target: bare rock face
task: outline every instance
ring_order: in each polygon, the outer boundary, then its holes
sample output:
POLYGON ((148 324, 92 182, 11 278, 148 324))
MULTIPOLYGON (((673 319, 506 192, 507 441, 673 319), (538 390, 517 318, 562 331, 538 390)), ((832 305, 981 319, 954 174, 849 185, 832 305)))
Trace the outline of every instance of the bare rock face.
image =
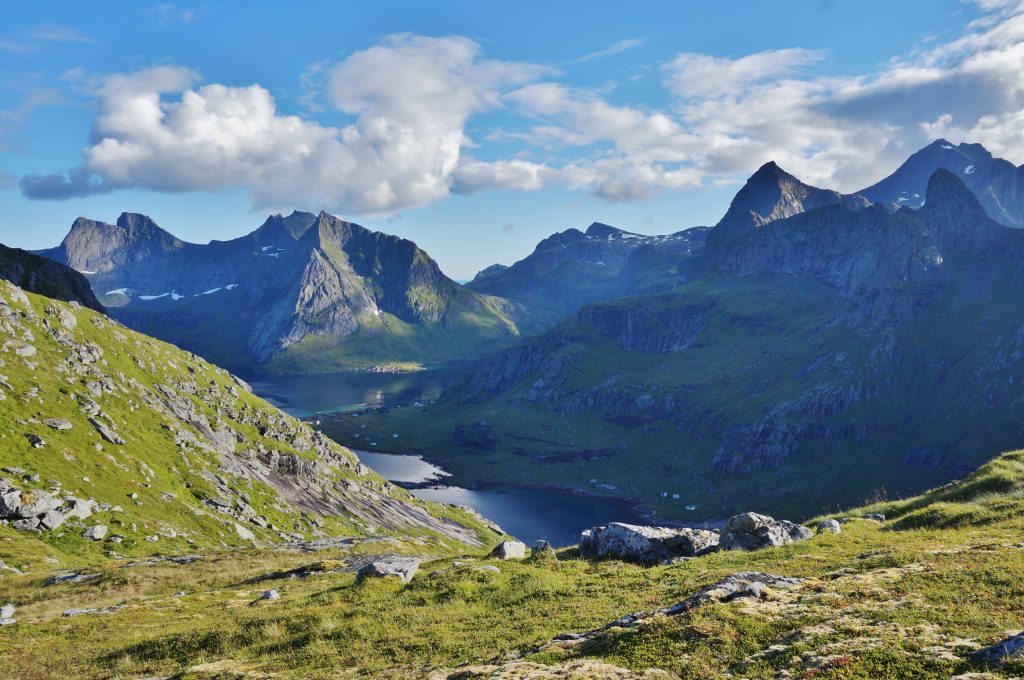
POLYGON ((359 569, 356 580, 357 584, 368 578, 381 578, 396 577, 406 583, 410 582, 417 571, 422 561, 419 557, 395 555, 373 561, 359 569))
POLYGON ((611 522, 608 526, 595 527, 583 532, 580 543, 580 554, 584 557, 605 558, 616 558, 648 564, 654 564, 679 557, 694 557, 716 550, 719 543, 719 536, 717 532, 685 528, 642 526, 611 522))
POLYGON ((784 520, 777 520, 771 517, 752 512, 748 512, 732 517, 722 532, 720 546, 724 550, 745 550, 749 551, 769 547, 785 545, 810 538, 812 533, 803 526, 784 520))

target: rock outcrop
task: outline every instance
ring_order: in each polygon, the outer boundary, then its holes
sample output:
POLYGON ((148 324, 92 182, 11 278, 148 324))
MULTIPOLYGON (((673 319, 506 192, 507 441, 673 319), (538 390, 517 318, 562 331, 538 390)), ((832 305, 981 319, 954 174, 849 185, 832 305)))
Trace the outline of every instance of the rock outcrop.
POLYGON ((764 548, 780 546, 808 539, 812 536, 811 532, 802 526, 786 520, 777 520, 771 517, 751 512, 747 512, 731 518, 722 530, 720 544, 721 550, 756 550, 764 548))
POLYGON ((406 583, 411 582, 421 563, 423 558, 395 555, 373 560, 358 570, 356 583, 372 578, 397 578, 406 583))
POLYGON ((584 531, 580 539, 579 550, 581 556, 592 558, 615 558, 647 564, 654 564, 680 557, 695 557, 716 550, 719 543, 719 536, 717 532, 697 529, 642 526, 619 523, 611 523, 606 526, 595 527, 584 531))

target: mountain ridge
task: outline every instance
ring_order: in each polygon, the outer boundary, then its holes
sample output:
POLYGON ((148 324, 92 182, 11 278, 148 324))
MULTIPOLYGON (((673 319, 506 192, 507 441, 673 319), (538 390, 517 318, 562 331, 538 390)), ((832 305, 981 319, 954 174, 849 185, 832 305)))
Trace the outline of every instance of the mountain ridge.
POLYGON ((201 245, 182 242, 143 215, 125 213, 112 225, 80 218, 59 247, 40 252, 88 273, 90 283, 114 315, 129 326, 163 338, 233 368, 313 372, 416 362, 437 363, 473 356, 488 347, 509 342, 519 334, 514 318, 522 313, 517 306, 467 290, 444 275, 433 259, 410 241, 370 230, 327 214, 293 212, 290 216, 272 215, 255 231, 234 239, 201 245))

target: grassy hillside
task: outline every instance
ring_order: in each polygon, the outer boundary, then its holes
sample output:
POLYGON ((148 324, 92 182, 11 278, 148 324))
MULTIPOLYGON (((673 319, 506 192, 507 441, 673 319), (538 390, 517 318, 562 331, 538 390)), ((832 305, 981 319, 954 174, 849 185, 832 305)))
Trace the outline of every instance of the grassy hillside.
MULTIPOLYGON (((574 549, 563 550, 555 560, 491 561, 476 551, 429 561, 407 586, 395 580, 355 583, 352 573, 338 570, 360 559, 353 551, 211 550, 190 565, 91 559, 90 581, 46 586, 47 578, 69 558, 26 534, 0 528, 5 543, 25 552, 11 563, 30 572, 0 577, 0 602, 14 602, 18 623, 0 635, 0 675, 22 678, 74 677, 283 678, 611 677, 622 678, 946 678, 973 672, 972 679, 1019 677, 1024 668, 1020 660, 990 669, 969 659, 969 653, 1019 631, 1024 603, 1024 563, 1019 535, 1024 527, 1024 450, 1004 455, 963 481, 906 501, 866 507, 832 516, 850 517, 839 535, 822 534, 802 543, 750 553, 718 553, 672 565, 645 568, 612 560, 600 562, 579 559, 574 549), (554 640, 559 635, 598 629, 626 614, 670 606, 734 573, 754 571, 804 579, 798 586, 770 588, 758 596, 719 602, 713 589, 695 609, 675 615, 654 615, 637 624, 609 628, 578 642, 554 640), (121 607, 110 613, 63 617, 64 610, 86 607, 121 607), (885 523, 857 518, 880 510, 890 514, 885 523), (279 600, 258 600, 270 588, 279 590, 279 600), (299 570, 305 578, 287 578, 287 570, 299 570)), ((383 549, 364 543, 355 553, 383 549)))
POLYGON ((672 293, 601 303, 595 310, 492 360, 432 405, 325 421, 325 433, 344 444, 357 445, 356 435, 375 437, 397 431, 402 437, 388 443, 399 452, 419 453, 456 474, 461 483, 557 484, 584 492, 633 498, 662 517, 694 521, 725 517, 748 508, 783 515, 812 515, 879 495, 892 498, 911 495, 969 472, 1024 436, 1018 386, 1021 372, 1016 294, 995 285, 966 300, 942 292, 929 307, 895 330, 882 332, 867 324, 856 326, 845 320, 858 313, 855 303, 810 280, 776 277, 749 277, 735 281, 697 280, 672 293), (673 310, 687 310, 702 325, 684 351, 651 352, 623 346, 624 342, 655 344, 669 336, 673 310), (761 459, 729 459, 728 443, 733 432, 758 433, 764 436, 735 445, 735 451, 759 451, 761 459), (603 330, 600 319, 631 315, 640 320, 603 330), (623 329, 649 329, 648 335, 624 338, 623 329), (502 384, 509 365, 525 369, 502 384), (487 393, 488 380, 501 387, 487 393))
POLYGON ((246 385, 224 371, 174 347, 127 330, 99 313, 24 292, 0 281, 0 414, 0 478, 20 492, 24 505, 34 498, 76 499, 92 507, 86 517, 67 516, 62 525, 36 534, 5 527, 0 560, 25 561, 27 546, 41 543, 47 551, 90 560, 104 554, 132 555, 299 541, 338 536, 426 540, 443 552, 450 543, 480 543, 497 538, 480 519, 462 511, 421 502, 358 463, 354 455, 250 393, 246 385), (95 525, 105 526, 108 536, 100 542, 82 538, 82 532, 95 525))

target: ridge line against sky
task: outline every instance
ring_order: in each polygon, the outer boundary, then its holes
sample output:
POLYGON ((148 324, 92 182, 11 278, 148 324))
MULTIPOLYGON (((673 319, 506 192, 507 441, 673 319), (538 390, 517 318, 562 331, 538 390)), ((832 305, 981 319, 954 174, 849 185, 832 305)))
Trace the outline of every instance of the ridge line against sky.
POLYGON ((464 278, 497 259, 509 264, 550 232, 599 220, 642 233, 664 233, 718 220, 739 183, 768 159, 810 183, 849 192, 870 185, 934 138, 983 143, 992 153, 1018 163, 1024 160, 1024 6, 1020 0, 930 1, 897 3, 802 2, 767 8, 768 3, 652 4, 632 12, 599 3, 589 12, 525 2, 514 17, 466 3, 444 3, 431 14, 408 2, 352 13, 334 4, 306 4, 293 17, 237 3, 140 5, 105 24, 70 3, 15 11, 0 39, 0 69, 9 85, 0 100, 0 241, 25 248, 54 245, 78 214, 111 222, 122 209, 150 214, 166 229, 189 241, 233 238, 256 227, 267 213, 322 210, 418 241, 454 276, 464 278))

